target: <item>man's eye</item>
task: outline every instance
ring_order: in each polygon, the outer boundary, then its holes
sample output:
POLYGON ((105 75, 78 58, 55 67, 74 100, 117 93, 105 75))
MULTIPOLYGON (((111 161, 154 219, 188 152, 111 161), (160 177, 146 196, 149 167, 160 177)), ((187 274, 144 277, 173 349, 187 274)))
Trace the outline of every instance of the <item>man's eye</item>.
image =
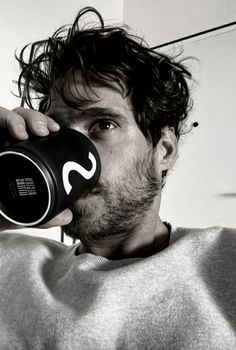
POLYGON ((105 132, 113 129, 116 128, 115 124, 112 122, 108 120, 98 120, 91 126, 90 131, 92 133, 105 132))

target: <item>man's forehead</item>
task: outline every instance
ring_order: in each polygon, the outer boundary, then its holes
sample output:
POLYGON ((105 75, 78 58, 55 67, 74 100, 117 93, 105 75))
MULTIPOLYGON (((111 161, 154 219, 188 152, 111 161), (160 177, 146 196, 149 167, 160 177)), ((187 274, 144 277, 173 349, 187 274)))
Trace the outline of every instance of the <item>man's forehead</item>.
POLYGON ((50 108, 49 112, 51 113, 56 110, 70 110, 72 113, 72 109, 76 110, 76 106, 78 103, 79 110, 96 109, 110 109, 116 112, 126 112, 132 109, 130 99, 117 90, 113 89, 109 87, 99 86, 87 87, 79 81, 79 82, 70 86, 65 86, 63 92, 65 99, 62 96, 59 89, 55 89, 51 91, 51 101, 50 108), (74 108, 72 108, 70 103, 66 103, 68 101, 74 104, 74 108))
POLYGON ((77 100, 79 98, 83 99, 87 99, 95 102, 103 97, 107 97, 115 95, 119 96, 126 98, 126 88, 124 83, 120 82, 116 82, 108 79, 106 84, 99 80, 99 78, 93 79, 89 75, 86 77, 82 77, 80 71, 75 71, 65 75, 63 78, 57 80, 55 84, 55 89, 52 89, 51 96, 56 98, 60 97, 62 91, 65 96, 69 98, 73 101, 73 99, 77 100))

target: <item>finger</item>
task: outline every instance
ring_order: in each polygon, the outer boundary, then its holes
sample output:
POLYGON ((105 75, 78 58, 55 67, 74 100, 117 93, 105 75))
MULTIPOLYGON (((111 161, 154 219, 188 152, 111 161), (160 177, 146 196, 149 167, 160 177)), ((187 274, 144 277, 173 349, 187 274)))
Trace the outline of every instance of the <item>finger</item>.
POLYGON ((50 132, 55 132, 59 131, 60 127, 60 125, 51 118, 52 117, 46 116, 47 120, 47 126, 50 132))
POLYGON ((9 132, 12 137, 21 140, 27 139, 28 135, 26 131, 26 125, 23 117, 13 111, 11 111, 3 107, 0 107, 0 127, 3 128, 8 129, 9 132))
POLYGON ((56 126, 56 130, 55 129, 56 122, 52 120, 53 119, 45 115, 40 112, 34 110, 22 108, 23 107, 19 107, 13 110, 15 112, 22 116, 30 132, 31 133, 36 136, 47 136, 51 131, 58 131, 60 127, 56 126))
POLYGON ((51 220, 45 224, 39 227, 40 228, 49 228, 59 226, 63 226, 68 224, 72 221, 73 215, 71 211, 72 210, 66 209, 64 211, 59 214, 51 220))

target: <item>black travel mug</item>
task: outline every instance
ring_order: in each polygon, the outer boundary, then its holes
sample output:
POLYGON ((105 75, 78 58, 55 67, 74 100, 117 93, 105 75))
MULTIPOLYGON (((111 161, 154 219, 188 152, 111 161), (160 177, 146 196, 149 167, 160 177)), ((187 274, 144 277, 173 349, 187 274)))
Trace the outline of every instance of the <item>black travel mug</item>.
POLYGON ((89 192, 97 183, 100 175, 101 167, 99 155, 94 145, 84 134, 72 129, 67 128, 43 137, 39 137, 21 142, 2 148, 0 152, 0 214, 8 220, 16 224, 26 226, 38 226, 48 221, 62 211, 67 208, 81 196, 89 192))

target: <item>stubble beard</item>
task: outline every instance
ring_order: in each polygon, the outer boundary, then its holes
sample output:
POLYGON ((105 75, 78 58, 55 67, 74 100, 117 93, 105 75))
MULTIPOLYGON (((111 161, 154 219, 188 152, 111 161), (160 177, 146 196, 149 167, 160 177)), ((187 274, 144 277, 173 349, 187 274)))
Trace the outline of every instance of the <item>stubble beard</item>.
POLYGON ((117 183, 99 184, 99 196, 102 196, 102 209, 97 212, 86 204, 80 204, 79 201, 71 206, 74 218, 70 224, 64 227, 64 233, 75 240, 79 239, 84 244, 86 244, 116 235, 131 232, 142 222, 149 211, 155 198, 161 190, 161 182, 158 178, 154 163, 154 158, 153 151, 149 151, 147 155, 142 159, 136 160, 131 168, 117 183))

